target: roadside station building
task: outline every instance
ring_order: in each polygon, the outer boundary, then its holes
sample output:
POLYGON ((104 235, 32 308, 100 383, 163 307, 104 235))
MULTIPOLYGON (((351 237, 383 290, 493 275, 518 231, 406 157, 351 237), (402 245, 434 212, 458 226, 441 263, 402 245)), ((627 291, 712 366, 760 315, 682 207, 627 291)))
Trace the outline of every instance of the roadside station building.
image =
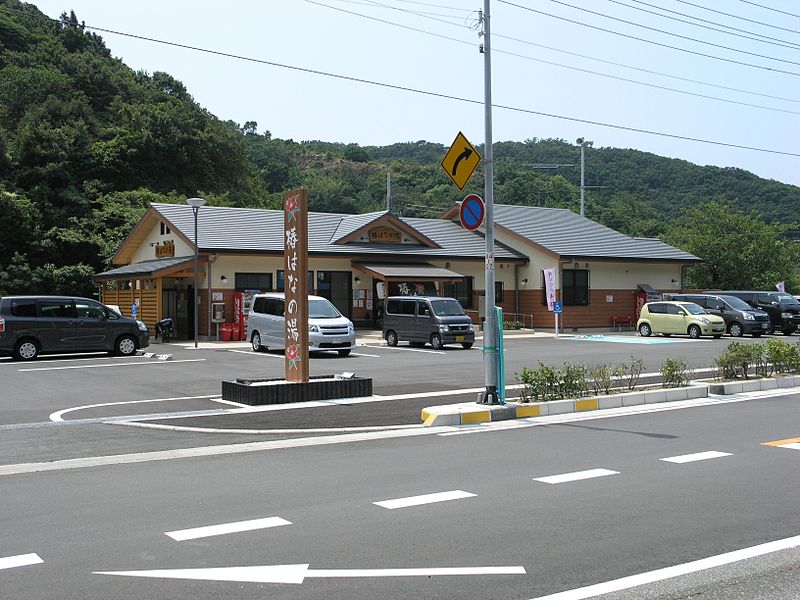
MULTIPOLYGON (((193 339, 194 257, 199 256, 198 289, 199 337, 217 339, 217 325, 243 321, 241 313, 251 292, 283 290, 283 211, 205 206, 199 212, 196 249, 193 208, 182 204, 152 204, 112 258, 117 268, 95 275, 103 302, 118 305, 129 315, 133 304, 152 332, 158 319, 173 318, 178 337, 193 339)), ((554 320, 545 303, 543 269, 556 267, 558 295, 563 304, 562 328, 607 327, 618 317, 628 316, 635 322, 638 304, 658 293, 682 289, 682 268, 701 259, 655 239, 632 238, 564 209, 495 205, 495 300, 504 310, 504 320, 535 328, 553 328, 554 320)), ((460 226, 457 205, 436 219, 402 217, 387 211, 364 214, 309 213, 309 291, 329 299, 359 327, 373 327, 382 314, 382 299, 388 295, 424 294, 456 297, 477 322, 484 309, 485 241, 481 230, 469 231, 460 226)))

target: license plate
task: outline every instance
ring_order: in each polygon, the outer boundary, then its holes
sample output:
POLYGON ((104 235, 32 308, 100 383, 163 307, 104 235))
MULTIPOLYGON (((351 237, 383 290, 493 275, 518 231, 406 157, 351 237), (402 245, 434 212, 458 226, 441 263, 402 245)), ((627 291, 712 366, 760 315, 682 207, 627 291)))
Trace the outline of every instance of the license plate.
POLYGON ((457 335, 456 338, 456 342, 463 342, 465 338, 465 336, 463 335, 457 335))

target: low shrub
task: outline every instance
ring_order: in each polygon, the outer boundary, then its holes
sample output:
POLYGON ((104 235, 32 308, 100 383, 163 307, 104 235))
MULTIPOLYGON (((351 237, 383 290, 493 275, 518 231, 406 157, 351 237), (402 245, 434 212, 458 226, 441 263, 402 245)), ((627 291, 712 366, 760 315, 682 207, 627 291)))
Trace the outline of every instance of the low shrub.
POLYGON ((687 362, 683 359, 671 358, 667 358, 662 365, 660 370, 663 380, 663 387, 678 387, 688 385, 690 378, 690 370, 687 362))

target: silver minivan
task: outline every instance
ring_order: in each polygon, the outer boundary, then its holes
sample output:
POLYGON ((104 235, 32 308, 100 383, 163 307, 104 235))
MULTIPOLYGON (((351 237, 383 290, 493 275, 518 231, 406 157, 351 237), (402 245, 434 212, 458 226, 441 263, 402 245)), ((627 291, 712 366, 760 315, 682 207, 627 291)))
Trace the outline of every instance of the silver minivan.
MULTIPOLYGON (((326 351, 337 351, 340 356, 348 356, 356 345, 356 337, 353 323, 341 314, 335 306, 326 298, 310 295, 308 299, 309 317, 309 352, 326 351)), ((247 321, 247 337, 253 350, 257 352, 269 349, 284 349, 285 325, 284 293, 272 293, 256 294, 253 298, 247 321)))
POLYGON ((417 296, 399 296, 386 298, 383 319, 382 334, 389 346, 396 346, 399 341, 409 341, 410 345, 417 346, 429 343, 433 349, 440 349, 443 345, 458 343, 467 350, 473 346, 475 336, 471 318, 466 314, 459 301, 453 298, 417 296))

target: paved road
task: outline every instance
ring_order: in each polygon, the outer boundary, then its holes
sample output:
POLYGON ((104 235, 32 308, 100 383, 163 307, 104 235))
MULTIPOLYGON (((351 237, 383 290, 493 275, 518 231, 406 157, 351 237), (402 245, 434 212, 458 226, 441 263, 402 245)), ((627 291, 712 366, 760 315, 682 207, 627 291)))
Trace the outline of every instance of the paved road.
MULTIPOLYGON (((481 428, 347 435, 230 445, 173 452, 80 461, 35 474, 22 467, 0 470, 0 514, 4 514, 0 557, 36 557, 42 562, 0 570, 4 598, 70 598, 364 598, 541 598, 587 586, 604 585, 703 559, 716 566, 729 553, 751 547, 754 558, 619 592, 613 598, 690 598, 702 591, 718 598, 797 598, 797 543, 777 553, 758 555, 759 545, 800 535, 798 449, 762 444, 800 436, 799 395, 768 395, 748 400, 616 415, 612 413, 547 417, 509 429, 508 423, 481 428), (164 572, 174 570, 267 566, 302 565, 268 570, 164 572)), ((562 598, 591 597, 572 592, 562 598)))

